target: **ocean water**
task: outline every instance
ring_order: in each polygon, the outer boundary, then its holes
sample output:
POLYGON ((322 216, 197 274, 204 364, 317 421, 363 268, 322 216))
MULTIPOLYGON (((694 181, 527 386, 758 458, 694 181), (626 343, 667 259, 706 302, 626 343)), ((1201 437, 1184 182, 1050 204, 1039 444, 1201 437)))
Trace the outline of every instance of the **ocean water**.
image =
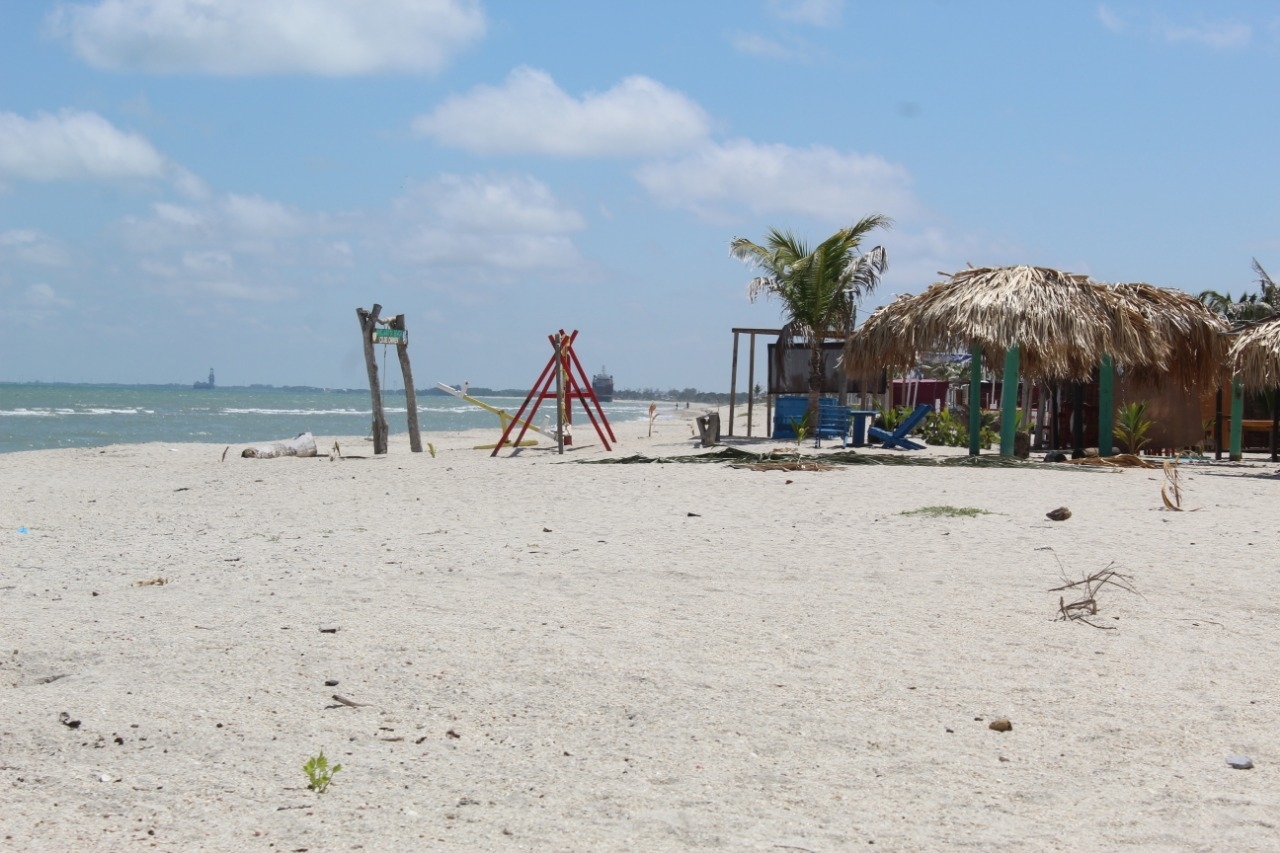
MULTIPOLYGON (((185 386, 0 383, 0 453, 42 449, 158 442, 237 444, 281 440, 310 430, 321 443, 326 436, 371 436, 371 402, 368 390, 360 392, 231 387, 200 391, 185 386)), ((426 443, 433 432, 492 428, 497 439, 501 428, 496 415, 450 396, 418 395, 419 425, 426 443)), ((647 421, 648 402, 622 401, 601 404, 614 429, 626 421, 647 421)), ((384 395, 384 410, 391 435, 408 432, 404 394, 392 393, 384 395)), ((490 405, 515 413, 524 398, 477 397, 490 405)), ((548 413, 554 420, 554 408, 543 402, 534 421, 542 426, 548 413)), ((574 404, 573 420, 580 430, 588 425, 580 405, 574 404)))

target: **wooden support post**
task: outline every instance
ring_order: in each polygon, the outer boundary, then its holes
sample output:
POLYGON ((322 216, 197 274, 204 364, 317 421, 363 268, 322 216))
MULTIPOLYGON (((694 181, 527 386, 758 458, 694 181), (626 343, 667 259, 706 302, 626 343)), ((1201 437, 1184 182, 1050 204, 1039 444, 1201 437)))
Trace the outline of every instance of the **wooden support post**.
POLYGON ((1000 456, 1011 457, 1015 455, 1015 437, 1017 430, 1017 407, 1020 357, 1019 348, 1015 345, 1006 352, 1002 382, 1000 456))
POLYGON ((564 376, 565 372, 564 357, 565 336, 563 332, 557 332, 554 339, 556 366, 555 382, 557 406, 557 452, 563 456, 565 443, 566 411, 564 389, 564 376))
POLYGON ((1110 355, 1103 355, 1099 369, 1099 457, 1105 457, 1113 455, 1114 421, 1115 416, 1114 395, 1114 363, 1110 355))
POLYGON ((1050 436, 1049 438, 1050 450, 1058 451, 1060 447, 1060 426, 1059 419, 1060 405, 1060 382, 1055 380, 1052 384, 1050 392, 1049 425, 1050 436))
POLYGON ((974 343, 970 349, 971 364, 970 368, 969 409, 969 443, 968 452, 970 456, 978 456, 980 451, 981 409, 981 381, 982 371, 981 362, 982 350, 980 344, 974 343))
POLYGON ((1072 458, 1081 458, 1085 457, 1084 438, 1084 385, 1081 381, 1072 382, 1072 406, 1073 410, 1072 425, 1072 458))
POLYGON ((416 393, 409 358, 407 352, 407 328, 405 322, 404 315, 400 314, 393 318, 388 324, 391 329, 406 332, 400 343, 396 345, 397 353, 402 373, 404 391, 406 400, 407 420, 411 451, 418 453, 422 452, 422 445, 416 399, 416 393))
POLYGON ((1222 427, 1223 415, 1223 391, 1220 384, 1216 390, 1215 405, 1214 432, 1215 452, 1215 461, 1220 461, 1222 458, 1223 446, 1223 431, 1222 427))
MULTIPOLYGON (((747 406, 747 438, 752 437, 754 396, 754 371, 755 363, 754 359, 755 353, 756 334, 752 332, 749 337, 748 387, 747 392, 748 397, 747 406)), ((731 422, 729 435, 733 435, 731 422)), ((730 415, 732 421, 732 411, 730 415)))
POLYGON ((1233 379, 1231 394, 1230 435, 1229 461, 1242 461, 1243 410, 1244 398, 1242 382, 1238 379, 1233 379))
POLYGON ((1275 387, 1272 392, 1272 420, 1270 440, 1271 460, 1273 462, 1280 461, 1280 387, 1275 387))
POLYGON ((388 428, 384 412, 373 341, 373 333, 376 328, 382 305, 374 304, 370 312, 360 308, 356 309, 361 328, 364 352, 372 400, 372 430, 375 455, 387 453, 388 428))
POLYGON ((729 420, 728 429, 726 435, 730 437, 734 436, 735 411, 736 397, 736 382, 738 361, 739 339, 739 332, 735 330, 733 333, 733 341, 731 375, 729 410, 729 420))

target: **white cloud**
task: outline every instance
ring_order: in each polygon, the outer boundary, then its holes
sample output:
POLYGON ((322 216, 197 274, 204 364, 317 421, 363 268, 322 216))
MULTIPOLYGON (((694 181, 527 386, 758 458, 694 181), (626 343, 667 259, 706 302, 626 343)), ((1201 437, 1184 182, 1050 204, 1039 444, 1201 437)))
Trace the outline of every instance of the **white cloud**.
POLYGON ((743 214, 800 214, 828 222, 845 222, 877 211, 898 218, 918 212, 921 208, 911 189, 911 178, 907 170, 878 156, 839 151, 822 145, 799 148, 778 144, 761 144, 746 140, 735 140, 722 144, 708 144, 684 158, 646 164, 636 171, 637 180, 661 203, 690 210, 711 221, 739 220, 743 214))
POLYGON ((394 72, 438 72, 458 53, 483 36, 486 22, 477 0, 261 0, 100 0, 95 4, 62 4, 49 18, 50 31, 69 40, 76 55, 97 68, 158 73, 205 73, 221 75, 310 74, 333 76, 394 72))
POLYGON ((69 257, 65 248, 55 240, 37 231, 29 229, 18 229, 0 232, 0 257, 12 259, 40 266, 66 266, 69 262, 69 257))
POLYGON ((736 33, 729 36, 730 45, 737 51, 747 55, 775 59, 789 60, 803 57, 799 50, 787 46, 776 40, 753 34, 745 33, 736 33))
POLYGON ((408 265, 431 267, 436 274, 461 275, 472 282, 511 283, 522 275, 536 274, 556 279, 582 279, 587 263, 569 235, 586 227, 584 216, 560 202, 544 184, 526 175, 444 175, 415 189, 395 203, 395 220, 406 224, 400 235, 392 237, 391 252, 408 265))
POLYGON ((1175 44, 1196 44, 1215 49, 1226 49, 1244 47, 1253 39, 1253 28, 1249 24, 1231 20, 1207 21, 1203 20, 1190 24, 1174 22, 1157 13, 1140 17, 1134 16, 1127 18, 1108 6, 1100 5, 1096 11, 1096 16, 1103 27, 1114 34, 1123 35, 1131 32, 1150 39, 1175 44))
POLYGON ((22 301, 26 307, 38 311, 52 311, 72 307, 74 303, 68 299, 58 296, 53 287, 46 283, 40 282, 28 286, 22 294, 22 301))
POLYGON ((1185 43, 1199 44, 1216 49, 1226 49, 1246 46, 1252 38, 1252 30, 1249 25, 1233 21, 1219 21, 1215 22, 1203 22, 1193 25, 1163 24, 1162 29, 1162 36, 1172 44, 1185 43))
POLYGON ((477 270, 479 282, 491 283, 496 280, 511 281, 517 280, 508 274, 551 274, 558 277, 580 269, 584 260, 572 240, 562 235, 512 234, 501 240, 494 240, 478 234, 434 227, 424 227, 407 237, 400 245, 399 257, 412 264, 477 270))
POLYGON ((707 136, 710 121, 700 106, 683 94, 644 76, 629 76, 609 90, 574 98, 559 88, 548 73, 523 66, 512 71, 501 87, 479 86, 464 95, 451 97, 429 114, 417 118, 413 124, 415 131, 447 145, 481 153, 537 153, 570 156, 619 156, 652 155, 680 150, 707 136))
POLYGON ((839 25, 845 0, 770 0, 770 7, 775 15, 784 20, 819 27, 833 27, 839 25))
POLYGON ((56 115, 41 113, 31 120, 9 112, 0 113, 0 176, 34 181, 130 179, 163 177, 171 173, 171 165, 142 136, 120 130, 96 113, 65 110, 56 115))
POLYGON ((1120 15, 1108 6, 1102 5, 1096 9, 1096 14, 1103 27, 1109 31, 1118 34, 1123 33, 1127 28, 1126 22, 1120 15))
POLYGON ((427 205, 439 220, 450 223, 451 228, 495 232, 555 233, 581 230, 587 226, 581 214, 561 204, 544 184, 528 176, 473 176, 443 175, 417 189, 413 195, 427 205))
POLYGON ((304 228, 304 218, 299 213, 290 210, 280 203, 257 196, 244 196, 229 194, 220 202, 220 212, 227 227, 235 232, 266 238, 292 236, 304 228))

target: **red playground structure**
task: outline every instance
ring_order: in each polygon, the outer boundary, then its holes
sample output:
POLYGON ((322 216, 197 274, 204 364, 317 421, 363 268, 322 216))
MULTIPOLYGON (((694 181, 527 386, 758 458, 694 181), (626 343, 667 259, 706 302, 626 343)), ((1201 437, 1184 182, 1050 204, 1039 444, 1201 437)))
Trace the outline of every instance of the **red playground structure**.
POLYGON ((506 424, 501 438, 490 455, 496 456, 500 448, 507 445, 514 428, 519 424, 520 430, 511 445, 517 450, 542 402, 549 399, 556 400, 558 448, 562 454, 564 445, 573 443, 568 429, 571 425, 573 401, 578 399, 606 450, 612 450, 610 442, 616 439, 597 397, 572 347, 579 331, 568 334, 562 329, 548 337, 554 351, 552 356, 514 417, 506 424))

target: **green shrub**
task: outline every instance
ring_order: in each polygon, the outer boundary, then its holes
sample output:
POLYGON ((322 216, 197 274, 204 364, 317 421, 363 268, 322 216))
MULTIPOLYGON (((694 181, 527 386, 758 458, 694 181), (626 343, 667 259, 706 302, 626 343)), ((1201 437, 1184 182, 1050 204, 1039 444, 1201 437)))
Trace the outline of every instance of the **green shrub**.
POLYGON ((1125 444, 1127 452, 1137 455, 1149 441, 1147 434, 1155 422, 1146 415, 1147 401, 1137 401, 1123 406, 1117 410, 1114 436, 1125 444))
MULTIPOLYGON (((938 446, 967 447, 969 443, 969 431, 967 421, 956 417, 950 410, 944 408, 940 411, 931 412, 922 423, 918 431, 920 435, 928 444, 938 446)), ((998 436, 994 428, 994 416, 984 411, 981 417, 979 436, 979 446, 985 449, 990 448, 998 436)))

